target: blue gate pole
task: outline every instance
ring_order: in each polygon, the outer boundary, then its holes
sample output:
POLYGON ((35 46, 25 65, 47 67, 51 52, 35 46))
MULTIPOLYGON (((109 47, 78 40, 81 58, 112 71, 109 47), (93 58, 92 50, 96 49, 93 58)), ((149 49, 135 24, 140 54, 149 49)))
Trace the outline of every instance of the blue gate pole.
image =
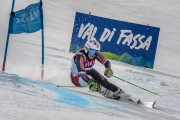
POLYGON ((41 80, 45 79, 44 78, 44 27, 43 14, 43 9, 42 0, 40 0, 40 4, 41 4, 40 8, 41 12, 40 10, 41 20, 42 31, 41 29, 42 33, 42 60, 41 73, 41 80))
POLYGON ((6 60, 8 48, 9 40, 10 34, 9 30, 10 32, 10 22, 12 18, 12 14, 14 9, 15 1, 16 0, 13 0, 12 5, 11 12, 9 20, 8 32, 7 37, 5 50, 3 64, 2 69, 3 73, 5 70, 6 60))

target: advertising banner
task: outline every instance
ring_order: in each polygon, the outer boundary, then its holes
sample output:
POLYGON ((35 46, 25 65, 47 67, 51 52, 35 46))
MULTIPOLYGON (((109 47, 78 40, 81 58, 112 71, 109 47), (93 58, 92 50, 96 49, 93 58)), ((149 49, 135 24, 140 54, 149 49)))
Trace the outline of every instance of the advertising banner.
POLYGON ((86 41, 91 38, 95 38, 96 39, 100 42, 101 46, 101 52, 106 58, 127 63, 138 66, 141 66, 149 68, 153 68, 154 64, 155 57, 158 40, 158 39, 160 28, 154 27, 153 26, 137 24, 128 22, 110 19, 82 13, 77 12, 75 18, 74 25, 71 42, 70 48, 70 52, 76 52, 82 48, 83 48, 86 41))

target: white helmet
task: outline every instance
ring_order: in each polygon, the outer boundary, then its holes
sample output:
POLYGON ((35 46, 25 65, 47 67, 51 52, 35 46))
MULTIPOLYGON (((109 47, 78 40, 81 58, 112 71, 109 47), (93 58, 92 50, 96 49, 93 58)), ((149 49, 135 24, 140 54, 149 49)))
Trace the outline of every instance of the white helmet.
POLYGON ((99 42, 95 39, 93 38, 94 39, 90 39, 85 43, 84 47, 85 49, 85 53, 86 53, 90 50, 92 49, 95 50, 100 51, 101 47, 99 42))

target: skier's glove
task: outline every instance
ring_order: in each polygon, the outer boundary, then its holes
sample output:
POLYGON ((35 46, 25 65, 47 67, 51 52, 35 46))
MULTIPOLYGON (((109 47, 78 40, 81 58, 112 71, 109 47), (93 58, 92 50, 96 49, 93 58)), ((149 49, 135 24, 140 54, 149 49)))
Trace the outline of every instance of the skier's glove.
POLYGON ((107 78, 111 78, 109 77, 113 76, 113 72, 111 68, 106 68, 104 72, 104 74, 107 78))
POLYGON ((93 80, 90 80, 88 83, 89 89, 92 91, 98 91, 100 88, 100 84, 99 84, 93 80))

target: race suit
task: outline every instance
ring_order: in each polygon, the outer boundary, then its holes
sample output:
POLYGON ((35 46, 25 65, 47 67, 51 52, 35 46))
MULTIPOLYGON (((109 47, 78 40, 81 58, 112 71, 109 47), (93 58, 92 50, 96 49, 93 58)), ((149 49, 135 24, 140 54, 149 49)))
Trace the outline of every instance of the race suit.
POLYGON ((81 87, 87 86, 89 80, 93 79, 94 80, 105 88, 110 90, 114 92, 118 90, 118 87, 115 85, 111 83, 101 74, 93 68, 94 64, 95 64, 95 60, 99 61, 99 62, 105 66, 105 68, 111 68, 111 65, 109 60, 108 60, 100 53, 97 54, 94 59, 90 59, 88 58, 88 54, 87 52, 86 54, 84 49, 82 49, 76 53, 73 57, 71 61, 71 70, 70 75, 72 83, 76 86, 83 86, 81 87))

